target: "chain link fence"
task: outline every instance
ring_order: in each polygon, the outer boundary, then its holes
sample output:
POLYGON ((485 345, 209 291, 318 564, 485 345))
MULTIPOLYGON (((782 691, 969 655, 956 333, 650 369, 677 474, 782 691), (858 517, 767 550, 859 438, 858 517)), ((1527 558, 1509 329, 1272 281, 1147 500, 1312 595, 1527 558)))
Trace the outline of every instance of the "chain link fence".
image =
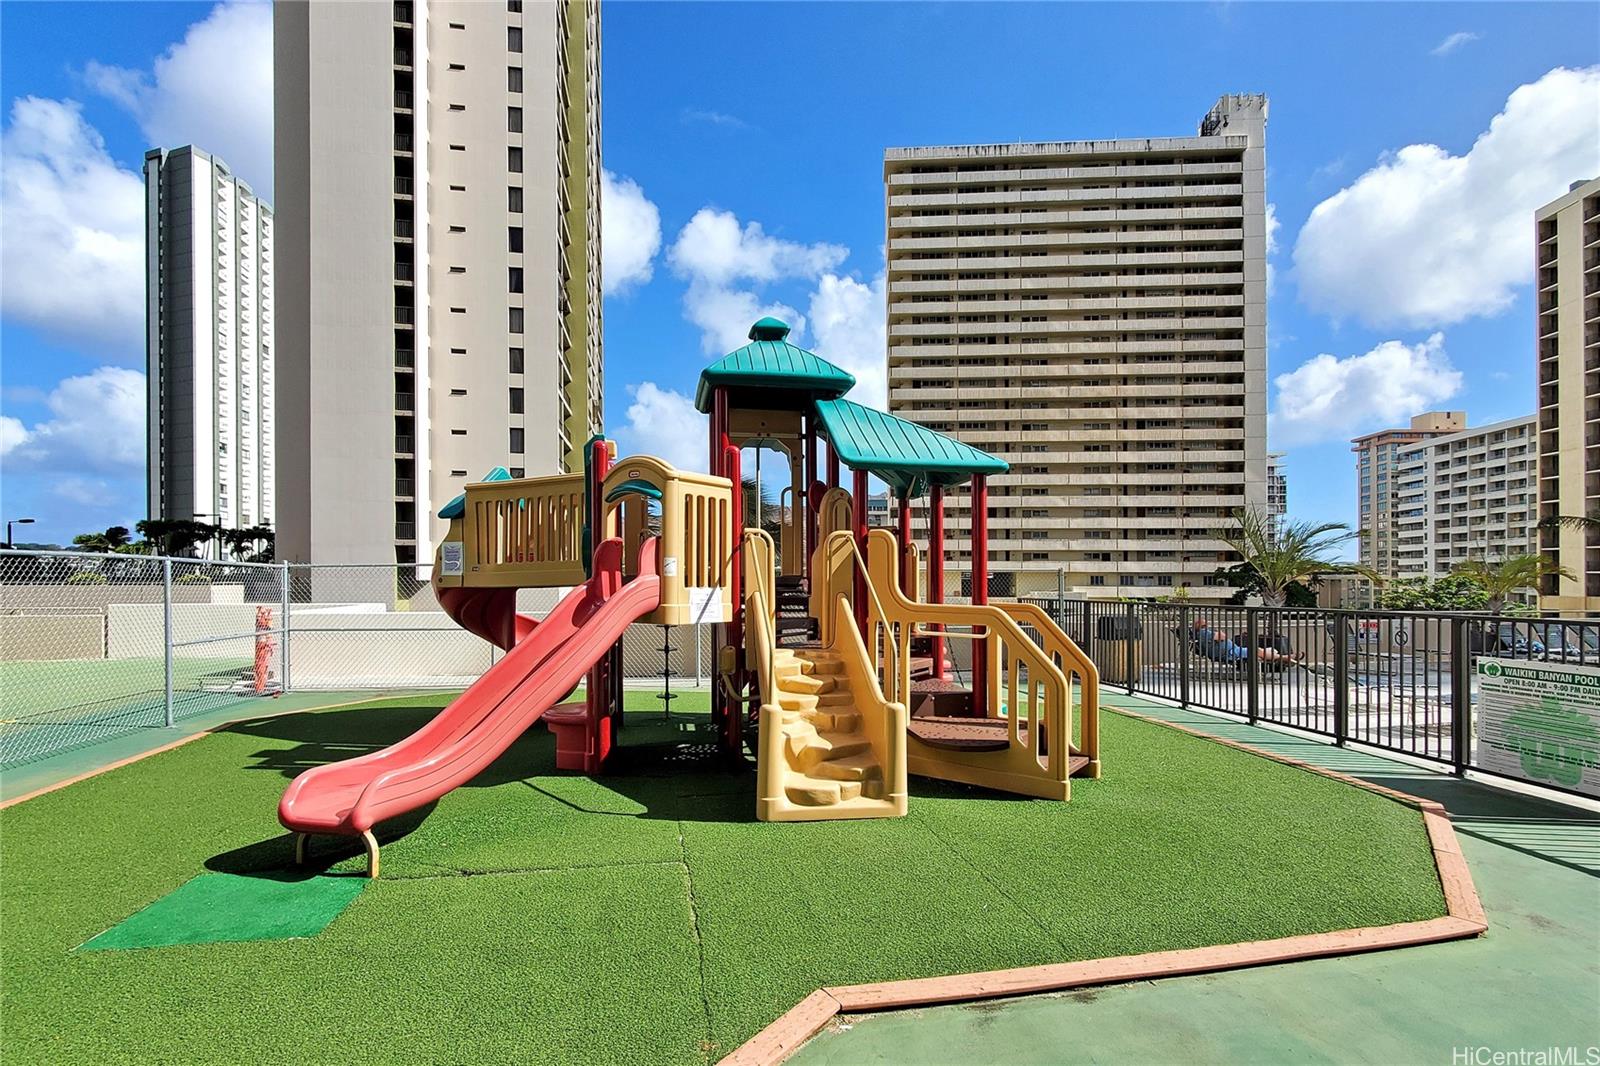
MULTIPOLYGON (((168 727, 248 700, 289 691, 437 691, 466 688, 504 653, 456 625, 434 599, 427 566, 260 564, 146 556, 0 549, 0 770, 145 729, 168 727)), ((628 685, 653 691, 704 688, 710 684, 713 650, 709 627, 634 625, 624 635, 624 674, 628 685)), ((518 593, 518 609, 538 619, 554 606, 563 590, 526 588, 518 593)))

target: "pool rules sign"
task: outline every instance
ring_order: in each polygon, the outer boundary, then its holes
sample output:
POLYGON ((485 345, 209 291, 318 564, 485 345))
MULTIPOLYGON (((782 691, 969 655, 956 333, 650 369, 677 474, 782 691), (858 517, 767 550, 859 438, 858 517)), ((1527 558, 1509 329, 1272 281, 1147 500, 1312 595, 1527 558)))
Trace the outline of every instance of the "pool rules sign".
POLYGON ((1480 658, 1477 668, 1480 691, 1478 711, 1478 765, 1483 769, 1600 797, 1600 668, 1542 662, 1480 658))

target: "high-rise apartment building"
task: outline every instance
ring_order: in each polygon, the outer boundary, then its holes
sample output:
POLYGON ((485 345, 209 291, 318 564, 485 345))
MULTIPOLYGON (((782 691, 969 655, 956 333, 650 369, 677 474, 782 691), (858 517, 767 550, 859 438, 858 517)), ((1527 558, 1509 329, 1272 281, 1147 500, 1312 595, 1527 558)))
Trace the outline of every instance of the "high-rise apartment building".
MULTIPOLYGON (((1593 515, 1600 510, 1600 180, 1574 183, 1568 193, 1535 212, 1539 447, 1539 514, 1544 519, 1593 515)), ((1573 575, 1567 578, 1548 577, 1541 592, 1543 608, 1553 611, 1600 611, 1600 531, 1553 525, 1541 530, 1542 552, 1573 575)))
POLYGON ((1286 453, 1270 453, 1267 457, 1266 498, 1265 510, 1270 529, 1275 537, 1287 511, 1288 481, 1283 462, 1286 453))
POLYGON ((273 212, 222 161, 190 145, 172 150, 152 149, 145 156, 147 258, 148 517, 178 520, 197 520, 233 529, 275 525, 273 212))
POLYGON ((1421 414, 1412 418, 1408 429, 1391 428, 1352 439, 1352 450, 1356 455, 1358 530, 1360 534, 1360 563, 1385 577, 1394 576, 1396 560, 1395 489, 1398 483, 1397 468, 1399 454, 1410 446, 1433 437, 1466 429, 1466 413, 1462 411, 1444 411, 1421 414))
POLYGON ((1399 577, 1440 577, 1469 560, 1495 562, 1536 551, 1536 418, 1531 415, 1442 435, 1399 447, 1390 464, 1391 501, 1389 515, 1391 575, 1399 577))
POLYGON ((428 561, 443 524, 433 517, 442 505, 496 465, 530 476, 581 467, 583 445, 601 424, 599 69, 599 0, 472 2, 468 0, 401 0, 391 3, 286 0, 274 6, 276 169, 280 255, 280 555, 323 562, 428 561))
MULTIPOLYGON (((889 409, 1007 458, 1012 469, 989 486, 994 593, 1055 591, 1060 570, 1073 594, 1153 594, 1178 585, 1204 586, 1230 556, 1214 536, 1236 508, 1266 503, 1266 305, 1265 96, 1221 97, 1193 136, 889 149, 886 154, 889 409)), ((964 527, 965 496, 953 499, 951 530, 964 527)), ((946 542, 957 557, 969 549, 958 536, 946 542)))

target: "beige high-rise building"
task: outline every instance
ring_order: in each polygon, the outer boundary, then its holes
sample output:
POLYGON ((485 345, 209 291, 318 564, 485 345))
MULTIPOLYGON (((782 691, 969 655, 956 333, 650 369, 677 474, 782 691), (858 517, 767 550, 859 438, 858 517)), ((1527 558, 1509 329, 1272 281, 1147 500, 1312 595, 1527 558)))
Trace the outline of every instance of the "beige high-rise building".
POLYGON ((1356 454, 1358 530, 1360 534, 1359 562, 1384 577, 1396 576, 1396 542, 1395 507, 1399 454, 1410 446, 1433 437, 1466 429, 1466 413, 1462 411, 1441 411, 1422 414, 1411 418, 1409 429, 1391 428, 1352 439, 1352 451, 1356 454))
POLYGON ((532 475, 580 467, 584 443, 601 425, 599 66, 599 0, 472 2, 468 0, 399 0, 393 3, 282 0, 274 6, 279 388, 278 547, 283 558, 324 562, 428 562, 443 524, 433 517, 441 506, 496 465, 532 475))
POLYGON ((1389 464, 1390 505, 1388 514, 1390 575, 1398 577, 1439 577, 1471 559, 1493 563, 1535 551, 1536 493, 1536 418, 1531 415, 1442 435, 1399 447, 1389 464))
MULTIPOLYGON (((891 410, 1007 458, 1012 470, 990 482, 993 593, 1055 592, 1061 570, 1070 593, 1089 596, 1152 595, 1186 584, 1202 590, 1230 556, 1213 536, 1237 507, 1266 505, 1266 97, 1229 95, 1207 113, 1196 136, 888 149, 885 156, 888 250, 888 372, 891 410)), ((949 548, 959 561, 968 553, 965 494, 952 497, 949 548)))
MULTIPOLYGON (((1539 443, 1539 513, 1542 519, 1591 515, 1600 510, 1600 178, 1574 184, 1567 194, 1539 209, 1535 214, 1539 443)), ((1548 577, 1542 591, 1542 606, 1549 611, 1600 611, 1600 531, 1562 527, 1541 529, 1541 547, 1546 555, 1573 575, 1569 578, 1548 577)))

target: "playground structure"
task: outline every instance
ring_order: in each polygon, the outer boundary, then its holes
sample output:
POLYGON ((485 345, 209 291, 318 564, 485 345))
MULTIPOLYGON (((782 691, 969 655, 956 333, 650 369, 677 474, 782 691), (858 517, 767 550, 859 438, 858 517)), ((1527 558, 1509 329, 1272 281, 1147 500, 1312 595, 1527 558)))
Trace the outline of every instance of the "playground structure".
POLYGON ((472 779, 538 720, 555 735, 557 768, 602 774, 622 726, 621 637, 629 624, 713 624, 717 649, 711 725, 722 753, 733 761, 755 754, 758 819, 780 821, 899 816, 906 812, 908 773, 1055 800, 1069 800, 1073 776, 1099 777, 1098 680, 1094 665, 1042 610, 1029 604, 988 602, 987 478, 1006 471, 1005 461, 918 425, 844 399, 855 378, 787 340, 788 326, 766 317, 752 326, 749 343, 703 369, 694 402, 709 418, 709 475, 681 471, 652 456, 617 457, 614 442, 591 440, 583 473, 516 479, 497 469, 438 512, 451 525, 438 550, 432 578, 439 602, 458 624, 505 650, 506 655, 422 730, 382 751, 309 770, 291 783, 280 804, 280 821, 295 834, 299 859, 311 834, 359 836, 366 842, 371 877, 380 871, 375 824, 428 803, 472 779), (775 530, 746 525, 740 451, 750 447, 782 450, 790 460, 775 530), (970 604, 945 603, 945 492, 970 481, 970 604), (867 528, 870 477, 888 484, 898 505, 897 530, 867 528), (516 611, 518 588, 572 587, 546 618, 536 621, 516 611), (971 675, 957 678, 946 647, 956 639, 971 642, 971 675), (927 496, 925 554, 913 543, 913 501, 927 496), (560 702, 582 681, 582 702, 560 702))

